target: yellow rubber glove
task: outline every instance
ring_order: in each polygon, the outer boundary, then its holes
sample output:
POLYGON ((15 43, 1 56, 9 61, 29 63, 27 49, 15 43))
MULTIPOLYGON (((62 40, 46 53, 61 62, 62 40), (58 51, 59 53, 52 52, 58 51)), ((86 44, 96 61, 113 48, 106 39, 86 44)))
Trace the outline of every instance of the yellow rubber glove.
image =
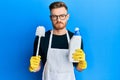
POLYGON ((73 60, 78 61, 77 69, 82 70, 87 68, 87 63, 85 59, 85 54, 83 50, 81 49, 76 49, 74 53, 73 54, 73 58, 72 56, 73 60))
POLYGON ((41 56, 32 56, 30 60, 30 67, 29 68, 30 72, 34 72, 38 67, 39 69, 41 58, 41 56))
POLYGON ((77 62, 85 60, 85 54, 82 49, 76 49, 75 52, 74 52, 72 57, 74 61, 79 61, 77 62))
POLYGON ((87 64, 86 60, 82 60, 84 61, 80 61, 77 66, 77 69, 81 70, 80 69, 82 70, 87 68, 87 64))

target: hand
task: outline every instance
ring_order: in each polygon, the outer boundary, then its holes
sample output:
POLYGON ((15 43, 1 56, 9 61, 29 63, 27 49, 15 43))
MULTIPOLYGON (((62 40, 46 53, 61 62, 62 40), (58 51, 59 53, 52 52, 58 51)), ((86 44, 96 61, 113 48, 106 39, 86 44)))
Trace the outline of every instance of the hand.
POLYGON ((72 57, 74 61, 78 61, 77 62, 85 60, 85 54, 82 49, 76 49, 75 52, 74 52, 72 57))
POLYGON ((30 72, 34 72, 39 71, 40 67, 41 56, 32 56, 30 60, 30 67, 29 68, 30 72))
POLYGON ((38 66, 38 68, 34 68, 34 70, 30 65, 29 70, 31 72, 38 72, 40 70, 41 66, 38 66))
POLYGON ((77 68, 79 71, 83 71, 82 70, 87 68, 87 63, 84 59, 84 61, 80 61, 77 66, 77 68))
POLYGON ((83 50, 81 49, 76 49, 74 53, 73 54, 73 60, 78 61, 77 69, 80 71, 82 71, 82 70, 87 68, 87 63, 85 59, 85 54, 83 50))

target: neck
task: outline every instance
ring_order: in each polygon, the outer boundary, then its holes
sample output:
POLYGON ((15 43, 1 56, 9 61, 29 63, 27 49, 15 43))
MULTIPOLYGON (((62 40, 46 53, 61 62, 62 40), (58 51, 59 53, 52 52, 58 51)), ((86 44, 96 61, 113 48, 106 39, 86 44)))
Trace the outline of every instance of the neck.
POLYGON ((53 34, 58 35, 62 35, 66 34, 66 29, 56 30, 55 28, 53 31, 53 34))

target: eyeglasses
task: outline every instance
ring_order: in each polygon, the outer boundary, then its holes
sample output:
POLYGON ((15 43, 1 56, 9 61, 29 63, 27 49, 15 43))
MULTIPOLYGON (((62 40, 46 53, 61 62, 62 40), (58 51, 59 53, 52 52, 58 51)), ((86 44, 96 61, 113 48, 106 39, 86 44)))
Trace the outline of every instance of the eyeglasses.
POLYGON ((59 19, 64 20, 66 18, 67 14, 62 14, 60 15, 50 15, 51 19, 53 20, 57 20, 59 16, 59 19))

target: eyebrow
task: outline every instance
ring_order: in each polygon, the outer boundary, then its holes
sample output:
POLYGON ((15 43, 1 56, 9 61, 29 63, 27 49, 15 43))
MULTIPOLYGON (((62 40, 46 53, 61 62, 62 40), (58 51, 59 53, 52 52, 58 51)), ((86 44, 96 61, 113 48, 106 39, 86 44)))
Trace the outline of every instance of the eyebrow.
MULTIPOLYGON (((60 15, 51 14, 51 15, 58 16, 60 15)), ((62 15, 68 15, 66 14, 59 14, 62 15)))

